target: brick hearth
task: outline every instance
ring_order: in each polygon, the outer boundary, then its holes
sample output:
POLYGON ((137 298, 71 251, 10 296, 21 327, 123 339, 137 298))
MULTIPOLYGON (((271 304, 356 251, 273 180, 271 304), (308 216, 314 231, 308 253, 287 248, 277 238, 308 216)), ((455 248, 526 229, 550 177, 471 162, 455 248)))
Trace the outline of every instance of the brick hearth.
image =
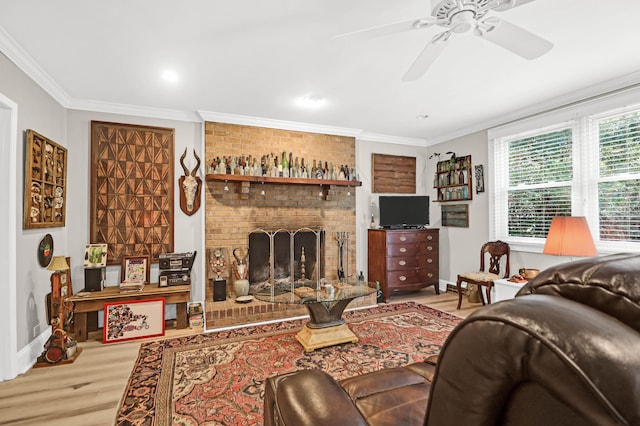
MULTIPOLYGON (((242 304, 235 302, 235 297, 224 301, 210 302, 206 304, 206 317, 207 329, 211 329, 220 328, 242 324, 248 324, 274 320, 308 315, 307 309, 303 306, 297 305, 279 304, 259 301, 255 299, 251 302, 242 304)), ((375 293, 371 295, 355 299, 348 305, 348 309, 363 307, 367 307, 376 305, 376 296, 375 293)))

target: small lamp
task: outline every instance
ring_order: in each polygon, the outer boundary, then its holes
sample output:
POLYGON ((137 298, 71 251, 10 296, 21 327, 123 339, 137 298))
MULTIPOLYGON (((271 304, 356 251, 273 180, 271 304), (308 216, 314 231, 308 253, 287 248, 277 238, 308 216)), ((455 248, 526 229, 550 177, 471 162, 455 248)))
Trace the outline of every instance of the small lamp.
POLYGON ((543 251, 543 253, 559 256, 579 256, 586 257, 597 256, 598 254, 585 217, 571 216, 562 216, 558 217, 554 217, 551 224, 543 251))
POLYGON ((68 265, 64 256, 54 256, 53 259, 49 265, 48 264, 47 270, 49 270, 59 272, 63 272, 70 269, 68 265))

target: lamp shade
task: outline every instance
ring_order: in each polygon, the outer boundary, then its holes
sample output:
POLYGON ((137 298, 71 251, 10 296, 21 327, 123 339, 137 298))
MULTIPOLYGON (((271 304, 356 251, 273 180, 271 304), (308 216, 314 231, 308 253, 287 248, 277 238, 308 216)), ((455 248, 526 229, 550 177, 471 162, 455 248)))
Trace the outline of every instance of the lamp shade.
POLYGON ((57 271, 65 271, 69 269, 69 267, 64 256, 54 256, 53 259, 47 268, 48 270, 57 271))
POLYGON ((567 216, 554 217, 551 224, 543 251, 542 253, 560 256, 585 256, 583 257, 597 256, 598 254, 592 237, 585 217, 567 216))

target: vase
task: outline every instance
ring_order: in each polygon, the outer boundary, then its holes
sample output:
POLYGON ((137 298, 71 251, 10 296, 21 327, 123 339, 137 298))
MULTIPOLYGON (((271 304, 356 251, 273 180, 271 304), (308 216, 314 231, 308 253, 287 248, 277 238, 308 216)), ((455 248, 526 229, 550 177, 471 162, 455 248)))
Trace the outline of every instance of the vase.
POLYGON ((246 296, 248 295, 249 291, 249 281, 245 279, 239 279, 234 282, 234 290, 237 297, 246 296))

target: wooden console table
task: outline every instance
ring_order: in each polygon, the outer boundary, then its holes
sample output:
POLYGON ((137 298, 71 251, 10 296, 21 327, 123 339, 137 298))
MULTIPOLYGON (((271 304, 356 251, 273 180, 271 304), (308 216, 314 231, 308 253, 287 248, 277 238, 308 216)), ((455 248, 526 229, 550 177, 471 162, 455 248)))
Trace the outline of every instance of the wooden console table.
POLYGON ((146 285, 141 292, 133 293, 120 293, 118 286, 106 287, 102 291, 96 292, 92 292, 88 295, 84 296, 73 295, 67 299, 67 302, 71 302, 73 307, 74 323, 74 337, 79 342, 87 341, 87 332, 97 329, 97 312, 104 309, 105 303, 123 302, 135 300, 145 300, 159 298, 165 298, 165 304, 176 304, 176 329, 183 329, 187 327, 187 304, 190 300, 191 285, 177 286, 159 287, 157 283, 146 285), (91 330, 88 330, 87 317, 87 313, 95 313, 91 326, 91 330))

